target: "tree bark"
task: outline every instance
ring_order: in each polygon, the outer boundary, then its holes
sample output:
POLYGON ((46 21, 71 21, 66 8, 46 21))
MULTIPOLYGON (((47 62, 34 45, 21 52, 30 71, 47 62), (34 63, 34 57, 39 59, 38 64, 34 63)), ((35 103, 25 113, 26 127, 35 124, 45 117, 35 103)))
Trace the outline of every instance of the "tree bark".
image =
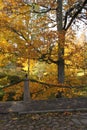
POLYGON ((58 82, 60 83, 64 83, 64 79, 65 75, 64 70, 64 50, 65 36, 65 31, 63 29, 63 22, 62 18, 63 20, 62 15, 62 0, 57 0, 57 3, 58 7, 57 5, 56 16, 57 25, 58 37, 58 65, 57 63, 58 67, 58 82))
POLYGON ((58 51, 58 79, 59 83, 64 83, 65 73, 65 64, 64 55, 64 51, 65 37, 65 33, 63 30, 61 34, 59 37, 58 51))

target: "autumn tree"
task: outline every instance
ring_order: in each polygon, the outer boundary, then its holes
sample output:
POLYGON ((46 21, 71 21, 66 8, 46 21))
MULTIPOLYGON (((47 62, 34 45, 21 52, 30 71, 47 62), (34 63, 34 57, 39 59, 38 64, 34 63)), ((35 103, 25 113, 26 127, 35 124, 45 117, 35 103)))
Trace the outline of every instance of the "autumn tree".
MULTIPOLYGON (((15 59, 17 60, 15 61, 17 65, 20 65, 26 61, 26 59, 28 59, 30 55, 30 50, 31 52, 31 56, 33 53, 33 47, 29 44, 31 44, 31 38, 30 40, 31 34, 31 28, 29 24, 30 24, 29 19, 30 21, 29 8, 30 7, 28 7, 21 2, 23 1, 13 1, 13 2, 9 0, 10 1, 5 1, 1 2, 2 7, 0 11, 0 21, 1 25, 0 32, 0 54, 1 54, 3 58, 3 54, 4 55, 9 57, 9 60, 7 57, 7 63, 15 59), (22 8, 22 12, 21 10, 22 8)), ((5 59, 5 64, 6 62, 6 57, 5 59)), ((4 63, 3 66, 5 65, 4 63)), ((34 53, 35 55, 35 52, 34 53)), ((2 61, 1 62, 2 64, 2 61)))
POLYGON ((25 0, 16 1, 12 0, 6 0, 3 2, 1 2, 1 20, 1 24, 2 28, 9 30, 11 33, 10 37, 8 36, 10 40, 7 39, 8 43, 9 42, 15 43, 14 46, 16 46, 15 51, 15 53, 21 57, 21 61, 23 57, 23 59, 32 57, 33 58, 38 57, 38 59, 42 59, 47 62, 56 64, 58 67, 58 80, 60 83, 64 83, 65 73, 65 46, 66 37, 65 39, 66 34, 69 29, 73 29, 74 31, 74 27, 81 19, 85 24, 87 15, 86 16, 87 1, 85 0, 75 1, 77 0, 67 0, 69 1, 63 0, 64 1, 58 0, 51 0, 53 1, 45 0, 46 1, 38 0, 33 0, 29 1, 25 0), (56 51, 53 52, 53 50, 56 44, 57 44, 56 51))
POLYGON ((80 21, 78 20, 84 20, 82 21, 86 22, 86 16, 87 18, 86 12, 87 6, 87 2, 86 0, 82 1, 83 0, 78 1, 74 0, 70 1, 71 0, 65 1, 67 0, 60 1, 62 0, 52 1, 46 0, 44 3, 42 0, 38 0, 34 1, 35 0, 27 1, 25 0, 23 1, 29 5, 33 6, 32 12, 33 11, 35 13, 49 13, 49 16, 53 23, 53 21, 55 21, 57 25, 58 39, 58 61, 57 59, 56 63, 58 66, 58 80, 60 83, 64 83, 64 76, 65 78, 64 69, 65 64, 64 61, 65 63, 64 56, 64 49, 65 39, 65 35, 68 29, 72 26, 78 22, 80 21), (36 5, 40 6, 39 10, 36 10, 36 5), (54 19, 52 19, 52 18, 54 14, 56 18, 54 19))

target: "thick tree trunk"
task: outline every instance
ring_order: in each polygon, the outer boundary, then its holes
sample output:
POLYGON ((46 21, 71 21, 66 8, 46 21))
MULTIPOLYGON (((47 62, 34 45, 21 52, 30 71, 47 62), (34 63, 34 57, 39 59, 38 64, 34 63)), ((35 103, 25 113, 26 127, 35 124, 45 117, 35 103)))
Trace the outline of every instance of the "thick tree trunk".
POLYGON ((59 83, 64 83, 65 73, 64 74, 65 70, 65 64, 64 55, 64 51, 65 37, 65 33, 63 30, 61 34, 59 37, 58 50, 58 79, 59 83))
POLYGON ((58 38, 58 82, 60 83, 64 83, 64 76, 65 78, 64 69, 64 50, 65 36, 65 30, 64 32, 63 27, 62 23, 63 25, 62 14, 62 0, 57 0, 57 4, 58 6, 56 12, 56 18, 57 24, 58 38))

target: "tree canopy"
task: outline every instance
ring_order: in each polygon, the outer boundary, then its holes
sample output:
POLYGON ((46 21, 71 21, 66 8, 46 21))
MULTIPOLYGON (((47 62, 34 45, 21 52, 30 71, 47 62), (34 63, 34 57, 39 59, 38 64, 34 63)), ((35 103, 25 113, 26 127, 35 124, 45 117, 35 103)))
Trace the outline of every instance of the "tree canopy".
MULTIPOLYGON (((0 2, 0 59, 0 72, 1 72, 3 68, 8 69, 10 69, 9 70, 14 68, 15 70, 21 68, 21 71, 25 71, 26 65, 27 64, 28 71, 30 71, 30 76, 35 80, 41 80, 46 83, 51 83, 51 79, 54 79, 53 83, 55 84, 62 83, 60 84, 76 85, 80 85, 85 84, 86 78, 84 78, 84 84, 80 78, 86 77, 87 73, 87 54, 86 50, 87 46, 87 34, 86 36, 87 28, 87 0, 50 0, 14 0, 6 0, 2 1, 2 0, 0 2), (83 74, 83 77, 77 75, 80 75, 83 74), (80 37, 78 34, 80 31, 80 37)), ((6 78, 3 80, 7 80, 6 78)))

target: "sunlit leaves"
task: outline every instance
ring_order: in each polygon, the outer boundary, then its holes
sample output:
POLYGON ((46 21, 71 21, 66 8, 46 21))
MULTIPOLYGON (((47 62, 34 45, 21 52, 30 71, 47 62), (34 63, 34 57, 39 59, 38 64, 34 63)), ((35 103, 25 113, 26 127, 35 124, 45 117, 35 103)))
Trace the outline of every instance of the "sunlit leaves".
MULTIPOLYGON (((56 23, 56 9, 57 5, 56 1, 45 0, 44 3, 42 0, 36 1, 36 2, 32 0, 30 1, 31 3, 26 4, 21 0, 3 0, 5 1, 0 1, 0 53, 0 67, 6 67, 10 69, 13 65, 20 68, 28 71, 28 66, 30 69, 30 77, 40 82, 57 85, 57 87, 49 88, 49 87, 45 85, 41 85, 40 83, 31 83, 32 88, 31 89, 32 96, 33 100, 36 96, 37 99, 43 98, 46 99, 46 98, 54 96, 56 91, 58 91, 58 86, 59 86, 58 81, 57 74, 58 76, 58 71, 57 69, 59 64, 58 60, 59 60, 58 50, 61 54, 61 58, 66 61, 65 62, 65 77, 66 75, 65 82, 66 84, 71 86, 75 85, 79 85, 86 84, 86 81, 79 78, 78 73, 80 71, 84 71, 84 75, 86 75, 86 68, 87 64, 85 60, 86 58, 86 51, 85 47, 81 44, 78 44, 76 38, 76 32, 75 34, 76 29, 74 27, 70 28, 68 32, 65 31, 67 30, 61 30, 61 33, 57 32, 56 23), (50 10, 50 14, 49 12, 45 13, 41 13, 41 11, 46 11, 47 9, 50 10), (64 48, 65 49, 64 53, 60 50, 64 48), (38 90, 40 95, 36 94, 35 94, 38 90), (28 65, 28 61, 30 62, 28 65)), ((70 7, 76 3, 76 0, 69 0, 67 1, 63 1, 63 21, 64 19, 65 14, 70 7)), ((64 96, 69 97, 70 97, 71 91, 73 94, 72 90, 68 89, 63 89, 64 93, 64 96), (69 93, 70 90, 70 95, 69 93)), ((22 93, 20 89, 19 89, 15 95, 14 98, 15 100, 19 98, 22 93)), ((11 87, 10 88, 6 90, 10 93, 10 91, 13 92, 11 87)), ((6 83, 6 78, 2 80, 6 83)), ((70 18, 73 14, 72 12, 70 18)), ((60 88, 59 88, 60 91, 62 89, 60 88)), ((9 96, 5 97, 6 98, 9 96)))

